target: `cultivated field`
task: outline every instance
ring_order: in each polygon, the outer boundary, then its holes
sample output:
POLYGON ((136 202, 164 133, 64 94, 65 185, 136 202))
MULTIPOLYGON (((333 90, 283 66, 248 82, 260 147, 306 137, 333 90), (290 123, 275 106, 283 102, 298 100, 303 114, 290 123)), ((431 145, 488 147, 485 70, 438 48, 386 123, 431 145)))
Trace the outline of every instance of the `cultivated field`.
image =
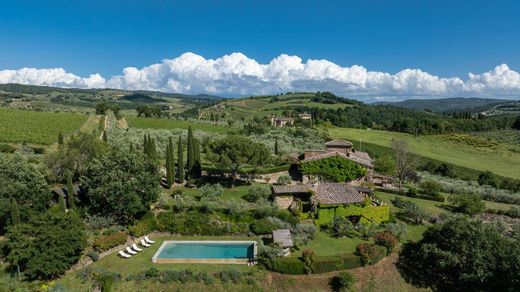
POLYGON ((67 134, 79 129, 88 117, 85 115, 60 113, 46 112, 38 112, 9 109, 0 109, 0 142, 13 143, 27 143, 47 145, 51 144, 56 141, 59 133, 67 134))
POLYGON ((226 126, 220 125, 215 125, 208 123, 199 123, 191 121, 173 120, 166 119, 148 118, 132 117, 128 117, 128 123, 130 127, 145 129, 149 128, 154 129, 186 129, 190 126, 195 130, 203 130, 207 132, 221 133, 225 133, 234 130, 234 128, 226 126))
POLYGON ((382 146, 390 146, 392 139, 397 138, 406 140, 412 152, 416 154, 438 160, 447 162, 466 167, 483 171, 488 170, 497 174, 513 178, 520 179, 520 153, 510 150, 515 146, 499 143, 486 143, 483 139, 479 140, 473 139, 468 135, 448 135, 426 136, 415 136, 402 133, 373 130, 366 130, 346 128, 330 128, 330 134, 335 138, 339 138, 349 140, 354 143, 354 147, 358 146, 360 142, 366 142, 382 146))

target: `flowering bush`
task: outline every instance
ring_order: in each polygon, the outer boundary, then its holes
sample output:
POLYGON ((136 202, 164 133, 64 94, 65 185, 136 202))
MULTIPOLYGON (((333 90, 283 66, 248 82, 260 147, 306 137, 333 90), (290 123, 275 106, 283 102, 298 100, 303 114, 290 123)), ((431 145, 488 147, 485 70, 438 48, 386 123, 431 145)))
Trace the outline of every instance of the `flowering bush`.
POLYGON ((387 254, 390 254, 393 250, 396 245, 397 247, 398 242, 397 238, 391 233, 387 231, 383 231, 385 232, 380 232, 375 235, 374 240, 375 238, 375 243, 379 245, 384 246, 387 248, 387 254))

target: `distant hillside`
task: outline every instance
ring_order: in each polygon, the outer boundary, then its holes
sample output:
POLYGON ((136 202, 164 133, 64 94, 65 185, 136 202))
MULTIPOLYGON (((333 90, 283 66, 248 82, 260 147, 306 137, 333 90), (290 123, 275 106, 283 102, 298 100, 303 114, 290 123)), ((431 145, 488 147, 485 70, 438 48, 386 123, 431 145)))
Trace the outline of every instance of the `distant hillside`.
POLYGON ((428 99, 410 99, 398 102, 378 102, 373 104, 382 105, 391 105, 404 108, 422 111, 427 110, 440 113, 443 112, 466 111, 467 110, 483 112, 495 106, 503 104, 518 103, 515 101, 498 99, 476 98, 475 97, 467 98, 458 97, 456 98, 428 99))
POLYGON ((197 106, 211 104, 224 99, 218 96, 208 95, 203 94, 199 95, 192 95, 139 90, 135 91, 115 89, 90 89, 64 88, 16 84, 0 84, 0 106, 5 106, 29 109, 44 110, 64 110, 63 106, 70 108, 85 109, 94 108, 97 102, 103 100, 110 103, 115 103, 119 104, 121 108, 126 109, 134 108, 140 104, 162 104, 170 106, 179 110, 185 110, 197 106))

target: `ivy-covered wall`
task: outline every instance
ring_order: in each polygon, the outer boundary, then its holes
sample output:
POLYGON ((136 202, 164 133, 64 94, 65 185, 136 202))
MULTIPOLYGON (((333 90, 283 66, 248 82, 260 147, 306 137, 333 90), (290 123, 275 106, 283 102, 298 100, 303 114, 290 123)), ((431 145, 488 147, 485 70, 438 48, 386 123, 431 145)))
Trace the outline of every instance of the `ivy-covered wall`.
POLYGON ((348 159, 338 156, 331 157, 307 162, 300 163, 299 168, 300 172, 307 175, 317 175, 327 180, 338 182, 342 182, 351 181, 366 175, 367 171, 366 168, 348 159))
POLYGON ((390 216, 390 209, 388 205, 381 206, 377 206, 349 205, 344 206, 339 204, 338 206, 334 206, 320 207, 317 213, 317 219, 315 220, 318 226, 325 224, 329 224, 333 219, 335 215, 343 217, 352 216, 361 216, 360 222, 366 224, 374 224, 378 225, 383 222, 389 220, 390 216))

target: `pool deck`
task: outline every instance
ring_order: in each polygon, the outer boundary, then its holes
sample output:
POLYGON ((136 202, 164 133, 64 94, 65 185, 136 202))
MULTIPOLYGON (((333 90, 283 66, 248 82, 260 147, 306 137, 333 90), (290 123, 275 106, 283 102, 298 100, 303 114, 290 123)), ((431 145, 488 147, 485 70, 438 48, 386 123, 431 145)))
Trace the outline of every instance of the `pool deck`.
POLYGON ((187 263, 210 264, 247 264, 252 259, 246 258, 233 259, 219 258, 158 258, 163 249, 167 244, 172 243, 213 243, 222 244, 231 243, 235 244, 240 243, 249 244, 253 244, 254 246, 253 258, 256 258, 257 254, 257 241, 213 241, 209 240, 189 241, 165 240, 161 245, 152 258, 152 262, 158 264, 170 264, 187 263))

